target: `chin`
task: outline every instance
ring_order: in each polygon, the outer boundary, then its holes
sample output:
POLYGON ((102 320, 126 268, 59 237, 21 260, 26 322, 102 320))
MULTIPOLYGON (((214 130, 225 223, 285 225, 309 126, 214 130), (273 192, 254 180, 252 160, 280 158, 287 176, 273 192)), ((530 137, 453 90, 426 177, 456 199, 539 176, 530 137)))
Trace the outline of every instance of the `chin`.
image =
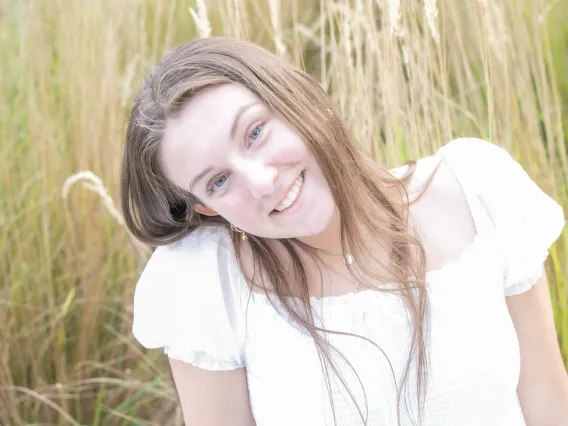
POLYGON ((275 226, 271 223, 267 223, 268 227, 261 229, 258 228, 249 232, 260 237, 277 239, 298 238, 314 236, 322 233, 328 229, 338 214, 337 206, 330 196, 331 200, 319 199, 318 208, 306 209, 309 213, 296 216, 287 220, 286 223, 275 226))
POLYGON ((330 208, 329 210, 316 212, 311 218, 302 223, 300 229, 298 229, 298 233, 297 237, 305 237, 317 235, 327 230, 332 222, 334 217, 335 209, 330 208))

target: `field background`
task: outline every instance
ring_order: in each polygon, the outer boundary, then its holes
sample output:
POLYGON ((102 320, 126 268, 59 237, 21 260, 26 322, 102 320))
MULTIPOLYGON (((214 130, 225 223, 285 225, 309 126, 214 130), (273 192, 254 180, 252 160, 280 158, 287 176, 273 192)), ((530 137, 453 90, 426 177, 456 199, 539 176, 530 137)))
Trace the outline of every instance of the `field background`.
MULTIPOLYGON (((209 34, 242 37, 272 49, 315 75, 334 99, 354 135, 381 163, 393 166, 429 154, 453 137, 472 136, 489 139, 509 150, 546 192, 567 208, 568 54, 568 0, 447 0, 443 1, 331 0, 214 0, 202 2, 175 0, 0 0, 0 425, 182 425, 168 368, 159 351, 145 352, 132 340, 132 290, 149 251, 131 240, 115 208, 126 119, 134 90, 153 62, 171 48, 184 41, 209 34)), ((546 263, 558 334, 565 361, 568 365, 568 240, 565 234, 556 242, 546 263)))

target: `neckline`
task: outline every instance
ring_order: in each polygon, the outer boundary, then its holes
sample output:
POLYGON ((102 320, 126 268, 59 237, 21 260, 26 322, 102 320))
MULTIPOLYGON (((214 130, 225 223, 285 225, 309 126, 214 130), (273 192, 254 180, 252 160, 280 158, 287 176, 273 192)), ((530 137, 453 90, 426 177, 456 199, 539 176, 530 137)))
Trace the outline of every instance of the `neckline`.
MULTIPOLYGON (((477 232, 469 245, 464 248, 458 257, 445 263, 441 267, 427 271, 425 277, 425 281, 427 286, 438 276, 446 273, 464 263, 467 258, 476 250, 482 239, 482 234, 477 232)), ((364 289, 357 291, 353 291, 337 295, 330 295, 321 297, 309 296, 310 306, 326 306, 344 304, 348 299, 365 297, 371 294, 380 293, 380 290, 374 289, 364 289)), ((244 277, 240 277, 245 286, 249 290, 246 294, 251 294, 252 298, 270 304, 268 296, 266 294, 250 290, 246 284, 244 277)), ((389 287, 389 286, 396 287, 399 285, 395 282, 385 283, 384 286, 389 287)), ((298 301, 301 299, 296 296, 290 296, 289 299, 298 301)))
MULTIPOLYGON (((452 167, 449 161, 445 161, 461 188, 463 195, 471 213, 475 230, 475 234, 472 241, 468 244, 456 258, 447 262, 438 268, 427 271, 425 275, 425 282, 427 286, 436 277, 444 274, 462 264, 476 249, 481 239, 486 235, 480 227, 480 223, 477 218, 475 212, 475 207, 472 202, 469 192, 464 186, 455 170, 452 167)), ((374 289, 363 289, 358 291, 352 291, 347 293, 320 297, 312 296, 309 297, 310 305, 327 305, 342 304, 348 299, 361 297, 381 292, 374 289)), ((243 276, 240 276, 242 282, 253 298, 258 297, 258 299, 270 303, 266 294, 250 290, 243 276)), ((444 154, 447 145, 438 149, 433 155, 425 157, 419 159, 418 162, 428 158, 432 158, 439 159, 440 155, 444 154)), ((403 165, 389 170, 390 173, 397 177, 396 172, 403 170, 409 165, 403 165)), ((384 286, 389 286, 398 287, 397 282, 385 283, 384 286)), ((296 296, 290 296, 289 299, 296 300, 301 300, 296 296)))

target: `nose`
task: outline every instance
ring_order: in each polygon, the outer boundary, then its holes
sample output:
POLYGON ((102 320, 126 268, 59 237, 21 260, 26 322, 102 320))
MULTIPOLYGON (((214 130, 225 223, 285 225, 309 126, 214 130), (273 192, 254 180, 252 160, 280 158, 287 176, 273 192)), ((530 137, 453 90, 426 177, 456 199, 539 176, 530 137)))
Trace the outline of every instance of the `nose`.
POLYGON ((252 161, 242 162, 240 165, 241 172, 245 182, 249 190, 254 197, 260 199, 272 194, 274 191, 275 183, 277 175, 277 171, 276 167, 266 164, 265 162, 256 160, 257 161, 252 161))

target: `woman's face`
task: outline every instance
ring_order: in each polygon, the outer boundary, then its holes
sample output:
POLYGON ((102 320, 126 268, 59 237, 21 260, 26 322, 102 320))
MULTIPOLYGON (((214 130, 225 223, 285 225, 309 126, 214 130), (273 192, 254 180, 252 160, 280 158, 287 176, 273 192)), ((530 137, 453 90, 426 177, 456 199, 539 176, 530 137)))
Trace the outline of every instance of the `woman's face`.
POLYGON ((164 140, 160 149, 160 164, 167 178, 176 185, 194 194, 203 203, 196 206, 198 212, 208 215, 220 215, 228 221, 248 233, 267 238, 294 238, 315 235, 323 231, 329 224, 336 210, 336 204, 320 168, 304 142, 288 124, 270 112, 257 96, 242 86, 230 83, 204 90, 192 98, 176 118, 168 120, 164 140))

